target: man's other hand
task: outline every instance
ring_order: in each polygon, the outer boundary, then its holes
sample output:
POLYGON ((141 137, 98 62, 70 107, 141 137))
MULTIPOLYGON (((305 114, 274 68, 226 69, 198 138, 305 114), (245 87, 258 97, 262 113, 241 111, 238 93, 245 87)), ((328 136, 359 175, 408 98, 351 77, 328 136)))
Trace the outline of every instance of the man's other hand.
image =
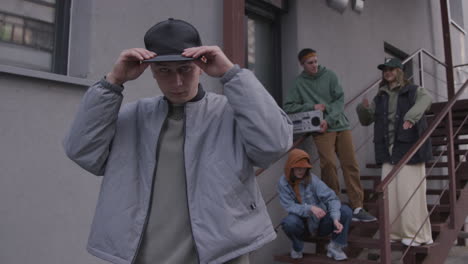
POLYGON ((407 120, 408 121, 405 121, 403 125, 403 129, 406 130, 413 127, 413 123, 411 123, 411 122, 407 120))
POLYGON ((334 229, 334 233, 338 234, 341 233, 343 229, 343 225, 338 221, 340 220, 334 220, 334 225, 336 229, 335 231, 334 229))
POLYGON ((320 132, 322 132, 322 133, 327 131, 328 127, 328 124, 326 120, 322 120, 321 124, 320 125, 320 132))
POLYGON ((313 214, 319 219, 323 218, 326 214, 326 212, 322 209, 319 207, 312 205, 310 209, 313 214))
POLYGON ((155 53, 142 48, 133 48, 122 51, 114 65, 112 71, 106 75, 107 81, 113 84, 121 85, 128 81, 133 80, 139 77, 145 70, 149 65, 149 63, 144 63, 140 61, 150 59, 156 57, 155 53))
POLYGON ((319 110, 323 112, 325 111, 325 105, 323 104, 315 104, 314 106, 314 110, 319 110))
POLYGON ((362 103, 361 103, 364 108, 369 108, 370 104, 369 105, 369 100, 366 98, 365 97, 362 101, 362 103))
POLYGON ((221 77, 229 70, 234 66, 232 62, 228 59, 221 49, 217 46, 203 46, 190 48, 185 49, 182 55, 188 57, 195 58, 194 63, 199 67, 207 74, 212 77, 221 77))

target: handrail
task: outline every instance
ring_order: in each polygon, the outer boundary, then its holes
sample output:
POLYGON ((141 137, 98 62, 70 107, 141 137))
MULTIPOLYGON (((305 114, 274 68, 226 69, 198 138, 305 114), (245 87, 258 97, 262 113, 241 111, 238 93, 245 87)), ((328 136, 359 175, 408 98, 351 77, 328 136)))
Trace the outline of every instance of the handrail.
MULTIPOLYGON (((383 193, 390 183, 396 176, 402 168, 419 149, 430 136, 435 129, 441 122, 442 120, 447 114, 451 109, 459 97, 461 96, 468 85, 468 79, 459 90, 454 97, 449 100, 441 111, 432 122, 428 129, 427 129, 419 139, 413 146, 394 167, 381 183, 377 186, 376 191, 378 193, 383 193)), ((450 135, 447 136, 450 137, 450 135)))
POLYGON ((468 64, 462 64, 454 66, 454 68, 462 67, 467 66, 468 66, 468 64))
POLYGON ((446 63, 443 62, 436 58, 435 55, 434 55, 426 50, 425 49, 421 49, 421 51, 427 55, 440 64, 445 67, 447 67, 446 63))

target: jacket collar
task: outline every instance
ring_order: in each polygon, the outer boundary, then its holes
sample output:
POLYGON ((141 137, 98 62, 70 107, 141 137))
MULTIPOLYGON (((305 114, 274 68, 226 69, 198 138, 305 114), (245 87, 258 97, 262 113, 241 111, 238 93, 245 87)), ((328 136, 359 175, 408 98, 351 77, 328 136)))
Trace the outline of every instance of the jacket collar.
MULTIPOLYGON (((201 84, 199 82, 197 94, 189 101, 187 102, 195 102, 199 101, 204 97, 206 93, 203 88, 201 84)), ((164 96, 164 100, 169 104, 171 104, 171 102, 166 98, 168 97, 164 96)))

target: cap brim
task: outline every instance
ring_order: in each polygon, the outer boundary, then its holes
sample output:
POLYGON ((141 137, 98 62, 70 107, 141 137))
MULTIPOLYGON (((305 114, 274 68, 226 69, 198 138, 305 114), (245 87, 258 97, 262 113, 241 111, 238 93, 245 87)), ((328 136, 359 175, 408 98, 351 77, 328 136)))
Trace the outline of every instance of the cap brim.
POLYGON ((191 61, 195 59, 193 58, 187 57, 180 55, 159 55, 151 59, 145 60, 142 62, 160 62, 177 61, 191 61))
POLYGON ((379 64, 377 68, 380 70, 382 70, 387 66, 385 64, 380 64, 380 66, 379 64))
POLYGON ((311 164, 305 159, 302 159, 300 160, 293 165, 293 168, 312 168, 311 164))

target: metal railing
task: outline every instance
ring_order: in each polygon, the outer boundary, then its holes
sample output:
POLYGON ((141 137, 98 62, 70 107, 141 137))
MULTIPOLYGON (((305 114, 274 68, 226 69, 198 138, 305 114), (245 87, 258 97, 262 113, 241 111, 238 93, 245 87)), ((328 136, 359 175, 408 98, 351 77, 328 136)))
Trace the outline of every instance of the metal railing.
MULTIPOLYGON (((395 177, 400 170, 429 137, 445 116, 448 116, 446 127, 448 131, 447 135, 458 135, 461 128, 467 120, 467 118, 463 121, 458 130, 453 134, 451 110, 455 102, 461 95, 468 85, 468 80, 457 93, 455 97, 450 100, 432 122, 429 128, 413 147, 393 169, 387 177, 376 187, 379 212, 379 225, 381 245, 381 263, 390 264, 390 255, 391 253, 389 232, 391 224, 389 223, 388 200, 386 196, 388 185, 395 177)), ((453 225, 455 208, 454 207, 456 198, 455 185, 455 173, 461 163, 454 169, 454 164, 453 137, 448 137, 447 152, 442 151, 437 159, 438 162, 443 153, 448 153, 449 165, 449 182, 440 195, 439 200, 448 188, 450 191, 450 225, 453 225)), ((432 54, 424 49, 419 49, 407 57, 402 63, 405 64, 412 61, 412 59, 417 58, 419 67, 417 71, 417 75, 420 86, 424 86, 424 75, 425 73, 433 77, 437 80, 443 82, 424 68, 423 56, 425 55, 441 66, 447 67, 448 66, 432 54)), ((377 88, 381 81, 381 77, 370 85, 346 102, 344 107, 346 111, 357 100, 377 88)), ((288 152, 300 145, 310 134, 305 134, 296 140, 290 150, 282 155, 279 160, 289 153, 288 152)), ((373 138, 372 134, 357 147, 355 151, 358 152, 373 138)), ((266 205, 270 203, 279 195, 276 194, 266 201, 266 205)), ((429 219, 430 214, 434 211, 435 207, 439 202, 437 201, 435 205, 431 209, 425 221, 429 219)), ((266 169, 259 169, 256 174, 257 176, 263 173, 266 169)), ((438 96, 447 99, 447 97, 438 94, 434 91, 429 90, 438 96)), ((351 126, 353 131, 359 124, 358 122, 351 126)), ((409 246, 404 253, 402 259, 406 255, 410 248, 409 246)), ((435 163, 426 174, 429 175, 435 165, 435 163)), ((275 230, 278 230, 280 224, 275 226, 275 230)), ((425 178, 420 183, 417 188, 421 186, 425 178)), ((408 201, 403 208, 402 211, 407 207, 408 201)), ((312 161, 314 163, 319 160, 318 158, 312 161)), ((416 189, 410 199, 415 195, 416 189)), ((414 80, 414 75, 409 78, 414 80)), ((417 232, 418 234, 422 226, 417 232)), ((465 156, 466 158, 468 150, 465 156)))

